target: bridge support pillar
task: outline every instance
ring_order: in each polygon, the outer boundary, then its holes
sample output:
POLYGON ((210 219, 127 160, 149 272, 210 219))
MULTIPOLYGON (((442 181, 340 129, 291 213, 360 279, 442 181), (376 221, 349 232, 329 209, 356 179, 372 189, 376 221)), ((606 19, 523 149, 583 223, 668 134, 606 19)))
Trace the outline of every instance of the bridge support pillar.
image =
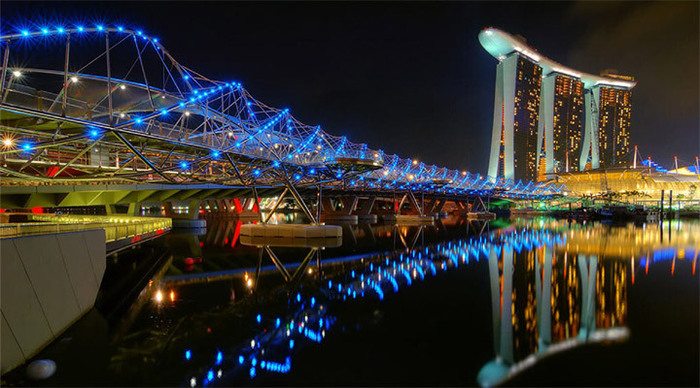
POLYGON ((201 200, 190 200, 186 202, 187 204, 187 212, 182 212, 176 213, 173 209, 173 201, 164 202, 165 214, 166 217, 172 218, 172 224, 174 228, 206 228, 206 220, 202 219, 199 219, 199 209, 201 204, 201 200))
POLYGON ((358 221, 360 221, 372 223, 376 223, 378 218, 377 215, 372 213, 375 206, 376 196, 371 196, 367 198, 360 198, 354 210, 358 217, 358 221))
POLYGON ((398 201, 394 199, 393 211, 388 214, 383 215, 382 218, 385 221, 395 221, 398 223, 407 223, 411 224, 415 223, 424 224, 429 224, 433 222, 433 217, 424 213, 425 204, 422 195, 421 197, 421 201, 419 202, 412 191, 407 191, 398 201))
POLYGON ((141 214, 141 202, 133 202, 135 203, 130 203, 127 211, 127 215, 134 216, 140 216, 141 214))
POLYGON ((107 204, 109 205, 105 205, 105 214, 108 215, 113 215, 118 213, 116 209, 116 205, 111 205, 107 204))
POLYGON ((340 196, 336 198, 336 203, 334 204, 330 196, 321 197, 321 217, 322 221, 335 221, 357 223, 359 217, 353 213, 357 206, 359 198, 354 195, 352 196, 340 196))

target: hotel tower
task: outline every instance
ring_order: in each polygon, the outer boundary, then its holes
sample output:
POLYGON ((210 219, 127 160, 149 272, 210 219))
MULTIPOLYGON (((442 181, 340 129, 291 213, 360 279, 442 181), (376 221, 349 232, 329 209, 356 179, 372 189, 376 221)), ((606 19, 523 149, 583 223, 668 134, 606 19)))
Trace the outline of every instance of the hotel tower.
POLYGON ((630 159, 631 89, 637 84, 632 77, 618 75, 608 71, 598 76, 571 69, 543 56, 528 45, 525 40, 494 28, 486 28, 479 33, 479 41, 486 50, 497 59, 493 123, 488 175, 493 180, 500 178, 519 180, 541 180, 550 174, 580 171, 591 169, 629 166, 630 159))

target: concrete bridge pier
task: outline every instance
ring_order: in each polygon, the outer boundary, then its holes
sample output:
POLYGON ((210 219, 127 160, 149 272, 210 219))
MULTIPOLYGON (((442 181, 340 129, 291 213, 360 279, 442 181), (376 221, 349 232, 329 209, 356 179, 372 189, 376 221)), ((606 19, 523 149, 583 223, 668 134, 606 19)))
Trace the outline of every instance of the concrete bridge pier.
POLYGON ((247 197, 243 198, 233 197, 235 198, 213 199, 205 200, 202 206, 206 209, 206 214, 217 217, 228 218, 235 218, 253 221, 259 221, 261 217, 258 205, 254 198, 247 197))
POLYGON ((165 216, 172 219, 173 228, 206 228, 206 220, 202 219, 199 219, 199 213, 201 202, 200 200, 190 200, 185 202, 180 202, 168 201, 164 203, 164 210, 165 216), (187 204, 187 209, 185 212, 181 211, 174 211, 174 204, 187 204))
POLYGON ((358 222, 363 222, 373 224, 377 222, 378 218, 377 214, 373 214, 374 205, 377 200, 376 196, 371 196, 366 198, 359 198, 356 207, 354 211, 358 218, 358 222))
POLYGON ((330 221, 337 222, 341 222, 358 223, 358 216, 353 213, 357 206, 358 202, 358 196, 340 196, 333 198, 329 196, 321 197, 321 221, 326 222, 330 221))
POLYGON ((432 224, 434 220, 432 215, 428 215, 424 213, 424 201, 422 200, 419 202, 412 191, 408 191, 402 195, 401 200, 394 200, 393 212, 388 213, 381 216, 382 220, 390 222, 394 222, 402 224, 406 223, 411 224, 415 223, 420 224, 432 224))

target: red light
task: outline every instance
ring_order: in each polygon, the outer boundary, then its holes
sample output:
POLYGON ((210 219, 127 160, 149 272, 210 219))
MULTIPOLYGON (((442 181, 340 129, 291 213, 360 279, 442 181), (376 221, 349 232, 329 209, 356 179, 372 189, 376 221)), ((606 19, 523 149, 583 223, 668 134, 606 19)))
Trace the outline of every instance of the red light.
POLYGON ((59 170, 60 168, 57 166, 52 166, 47 169, 47 176, 50 177, 54 177, 59 170))
POLYGON ((240 234, 240 231, 242 223, 240 220, 238 220, 235 228, 233 238, 231 242, 231 246, 232 248, 235 247, 235 246, 240 234))
POLYGON ((204 242, 199 242, 199 246, 202 247, 204 247, 204 242))
POLYGON ((183 262, 188 266, 190 266, 194 264, 194 259, 190 257, 183 259, 183 262))
POLYGON ((31 207, 31 212, 35 214, 40 214, 44 213, 44 208, 42 207, 33 207, 32 209, 31 207))
POLYGON ((242 212, 242 206, 240 201, 239 198, 234 198, 233 200, 236 213, 240 213, 239 214, 242 212))

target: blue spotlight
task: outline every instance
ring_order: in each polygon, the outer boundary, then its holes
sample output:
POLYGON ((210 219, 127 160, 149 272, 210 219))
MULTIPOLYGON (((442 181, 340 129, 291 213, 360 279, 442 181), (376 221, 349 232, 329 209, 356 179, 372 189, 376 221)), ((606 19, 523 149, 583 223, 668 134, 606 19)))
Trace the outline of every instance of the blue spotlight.
POLYGON ((191 350, 187 349, 185 352, 185 358, 186 360, 190 360, 192 356, 191 350))
POLYGON ((102 31, 104 30, 104 26, 100 24, 96 25, 96 27, 98 31, 102 31))
POLYGON ((135 116, 134 121, 137 124, 141 124, 143 121, 144 120, 140 117, 136 117, 135 116))
POLYGON ((261 172, 259 169, 255 169, 253 172, 253 175, 257 177, 258 176, 262 173, 261 172))
POLYGON ((88 137, 93 140, 97 139, 100 135, 100 130, 99 130, 96 128, 90 128, 88 131, 88 137))
POLYGON ((169 112, 167 111, 169 110, 163 109, 160 112, 161 116, 167 116, 169 112))
POLYGON ((181 161, 180 164, 179 163, 181 169, 183 169, 183 170, 188 168, 189 167, 189 163, 186 161, 181 161))
POLYGON ((84 32, 84 27, 82 25, 78 25, 77 27, 76 25, 78 32, 84 32))
POLYGON ((49 29, 45 27, 42 27, 41 30, 42 34, 46 35, 47 34, 49 33, 49 29))
POLYGON ((27 141, 21 145, 21 149, 25 152, 28 152, 32 150, 33 149, 33 145, 31 142, 27 141))
POLYGON ((25 29, 21 30, 21 34, 24 38, 25 37, 29 36, 29 31, 25 29))
POLYGON ((120 32, 123 32, 124 30, 123 26, 117 26, 117 30, 120 32))
POLYGON ((57 30, 57 32, 63 34, 65 31, 66 30, 62 27, 58 27, 57 30))
POLYGON ((220 157, 220 151, 216 150, 212 150, 211 154, 212 158, 217 159, 220 157))

